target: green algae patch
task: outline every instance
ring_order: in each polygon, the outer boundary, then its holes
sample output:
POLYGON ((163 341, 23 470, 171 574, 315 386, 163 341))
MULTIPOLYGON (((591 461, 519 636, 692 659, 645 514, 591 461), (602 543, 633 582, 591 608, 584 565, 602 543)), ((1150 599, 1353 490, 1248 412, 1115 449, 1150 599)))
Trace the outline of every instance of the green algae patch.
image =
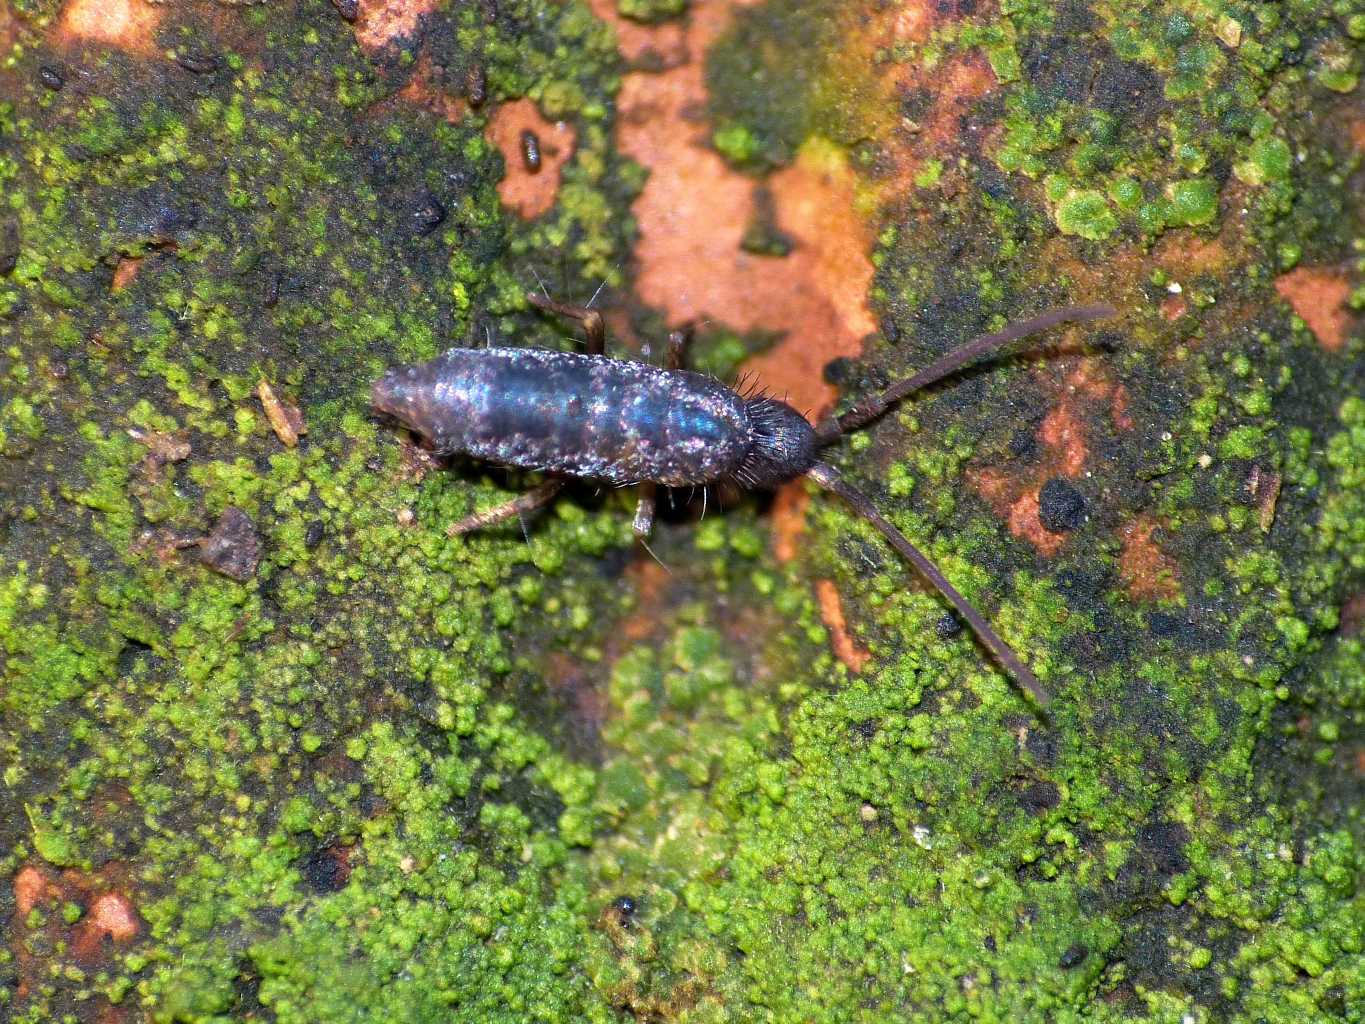
POLYGON ((618 0, 617 9, 623 17, 646 24, 656 24, 681 15, 687 10, 687 0, 618 0))
POLYGON ((1211 223, 1217 215, 1218 209, 1216 184, 1208 178, 1200 178, 1174 182, 1167 186, 1165 195, 1168 203, 1166 217, 1167 223, 1174 226, 1197 226, 1211 223))
POLYGON ((1064 234, 1073 235, 1092 240, 1100 240, 1106 238, 1116 230, 1118 222, 1104 195, 1094 190, 1072 190, 1059 201, 1054 211, 1054 217, 1058 227, 1064 234))

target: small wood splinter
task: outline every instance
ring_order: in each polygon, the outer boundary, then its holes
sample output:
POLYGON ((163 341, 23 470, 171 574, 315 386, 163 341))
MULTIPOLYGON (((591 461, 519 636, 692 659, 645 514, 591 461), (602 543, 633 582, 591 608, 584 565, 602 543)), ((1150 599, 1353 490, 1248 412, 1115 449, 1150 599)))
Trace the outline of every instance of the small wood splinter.
POLYGON ((597 311, 529 294, 530 304, 583 323, 587 337, 587 354, 531 349, 455 348, 424 364, 393 369, 373 385, 373 405, 427 439, 440 454, 462 453, 499 464, 556 474, 549 480, 515 499, 455 522, 447 530, 453 536, 524 516, 553 500, 568 478, 596 479, 615 486, 640 485, 641 491, 632 529, 643 542, 652 531, 657 487, 703 487, 729 480, 749 489, 769 489, 804 475, 842 499, 874 527, 947 599, 1011 676, 1044 708, 1052 700, 1029 668, 920 550, 880 513, 870 499, 817 457, 819 450, 876 419, 896 403, 982 357, 1016 341, 1065 323, 1086 322, 1115 315, 1116 309, 1104 304, 1060 308, 970 341, 915 374, 813 425, 791 406, 764 393, 741 393, 701 373, 680 369, 687 334, 671 334, 664 367, 606 357, 603 319, 597 311))

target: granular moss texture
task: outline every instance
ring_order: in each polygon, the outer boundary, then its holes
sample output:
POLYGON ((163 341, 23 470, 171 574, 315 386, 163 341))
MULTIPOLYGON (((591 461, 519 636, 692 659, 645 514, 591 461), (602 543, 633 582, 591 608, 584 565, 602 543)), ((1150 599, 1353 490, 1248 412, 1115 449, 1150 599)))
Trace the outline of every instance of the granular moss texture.
MULTIPOLYGON (((1361 2, 755 4, 628 4, 563 2, 229 4, 0 0, 0 1019, 46 1021, 998 1021, 1365 1021, 1365 256, 1361 2), (451 539, 445 525, 533 481, 468 462, 438 463, 368 411, 368 386, 384 367, 460 344, 574 345, 522 298, 538 277, 561 297, 584 300, 604 281, 614 322, 628 337, 658 331, 670 317, 632 297, 633 203, 652 173, 620 154, 617 97, 627 76, 661 74, 680 58, 698 63, 710 100, 687 108, 700 156, 762 190, 746 253, 781 276, 811 242, 783 220, 791 167, 850 167, 873 270, 863 355, 827 366, 847 402, 1006 319, 1070 301, 1113 301, 1116 319, 970 371, 915 399, 830 454, 996 623, 1057 698, 1041 716, 873 532, 832 499, 792 486, 776 499, 679 495, 646 555, 631 540, 629 495, 577 486, 536 522, 451 539), (547 165, 534 175, 499 147, 499 112, 531 101, 547 165), (710 25, 705 53, 668 50, 687 26, 710 25), (507 198, 514 174, 547 203, 507 198), (658 51, 617 47, 650 31, 658 51)), ((719 372, 770 340, 722 322, 701 325, 697 356, 719 372)))

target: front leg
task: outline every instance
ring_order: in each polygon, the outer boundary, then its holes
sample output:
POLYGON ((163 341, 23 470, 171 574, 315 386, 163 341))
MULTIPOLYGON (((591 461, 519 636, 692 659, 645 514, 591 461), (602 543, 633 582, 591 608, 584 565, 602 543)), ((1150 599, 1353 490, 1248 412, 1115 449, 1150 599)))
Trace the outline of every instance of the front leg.
POLYGON ((605 324, 600 312, 594 309, 556 301, 530 291, 526 296, 527 302, 538 308, 579 321, 584 327, 586 339, 586 351, 591 355, 603 355, 605 350, 605 324))

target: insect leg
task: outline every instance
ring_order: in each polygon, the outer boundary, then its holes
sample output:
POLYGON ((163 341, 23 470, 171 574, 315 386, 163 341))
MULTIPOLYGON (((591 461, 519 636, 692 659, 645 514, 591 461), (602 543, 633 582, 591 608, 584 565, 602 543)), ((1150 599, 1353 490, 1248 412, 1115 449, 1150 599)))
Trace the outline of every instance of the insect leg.
POLYGON ((547 297, 531 292, 526 294, 526 301, 535 307, 581 322, 584 328, 586 337, 586 351, 592 355, 603 355, 605 350, 605 323, 599 311, 553 300, 547 297))
POLYGON ((563 480, 551 479, 529 491, 492 508, 471 514, 447 527, 447 535, 452 537, 488 527, 514 517, 519 517, 545 506, 557 495, 564 485, 563 480))
POLYGON ((686 352, 692 338, 692 330, 690 325, 669 334, 664 359, 664 368, 670 370, 676 370, 682 367, 686 356, 686 352))
POLYGON ((1025 337, 1067 322, 1082 322, 1114 316, 1117 310, 1106 304, 1058 308, 1031 319, 1010 325, 998 332, 981 336, 953 350, 912 376, 895 383, 880 394, 866 398, 841 415, 825 417, 816 428, 818 442, 827 445, 842 435, 857 429, 879 416, 898 401, 954 372, 982 355, 1025 337))
POLYGON ((938 568, 893 525, 883 517, 869 498, 851 486, 831 467, 817 462, 806 474, 828 490, 844 499, 855 511, 875 527, 900 554, 913 564, 920 573, 945 597, 964 618, 977 636, 1007 670, 1034 698, 1044 708, 1050 703, 1050 696, 1037 679, 1010 647, 1003 641, 982 616, 946 579, 938 568))
POLYGON ((632 525, 634 535, 642 541, 648 538, 652 532, 655 518, 657 487, 654 483, 645 482, 639 485, 639 498, 632 525))

